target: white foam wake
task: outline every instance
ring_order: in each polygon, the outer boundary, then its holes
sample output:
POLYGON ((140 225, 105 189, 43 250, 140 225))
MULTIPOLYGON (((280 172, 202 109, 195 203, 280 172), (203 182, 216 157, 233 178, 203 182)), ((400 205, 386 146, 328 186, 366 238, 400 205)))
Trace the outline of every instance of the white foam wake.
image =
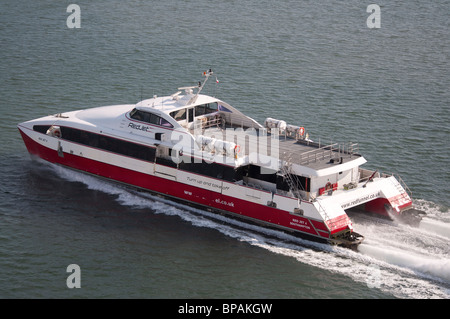
POLYGON ((441 221, 435 220, 426 217, 425 216, 420 223, 419 228, 426 231, 430 232, 430 233, 439 235, 450 239, 450 224, 445 223, 441 221))
POLYGON ((433 235, 438 235, 450 239, 450 214, 447 208, 442 207, 430 202, 423 200, 418 200, 414 203, 418 208, 427 212, 427 216, 422 219, 419 225, 419 228, 433 235))
POLYGON ((420 254, 416 253, 412 250, 410 251, 391 247, 381 246, 370 244, 363 244, 357 249, 362 253, 369 256, 386 263, 404 268, 409 269, 422 275, 422 277, 428 277, 437 280, 442 279, 450 283, 450 259, 443 257, 439 257, 431 255, 420 254))

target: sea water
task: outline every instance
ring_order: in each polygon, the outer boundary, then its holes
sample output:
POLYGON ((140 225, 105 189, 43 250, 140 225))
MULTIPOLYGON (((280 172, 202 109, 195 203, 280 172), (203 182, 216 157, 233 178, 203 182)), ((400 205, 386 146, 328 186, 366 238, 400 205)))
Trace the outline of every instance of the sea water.
POLYGON ((0 170, 0 298, 425 298, 450 298, 450 270, 449 161, 449 33, 446 1, 387 1, 377 2, 380 12, 380 28, 371 28, 367 3, 359 1, 196 1, 192 3, 173 1, 78 1, 80 29, 73 24, 75 11, 67 11, 69 4, 46 0, 27 3, 5 0, 0 6, 0 127, 2 140, 0 170), (415 204, 428 214, 417 227, 382 220, 355 212, 350 213, 355 230, 367 237, 357 251, 310 242, 277 232, 220 217, 40 161, 30 159, 16 126, 20 122, 50 114, 91 107, 138 102, 143 98, 174 94, 180 86, 194 85, 202 79, 201 73, 211 67, 219 83, 210 83, 204 92, 224 100, 260 122, 272 117, 305 127, 311 138, 358 143, 360 151, 368 161, 367 168, 398 173, 411 189, 415 204), (67 266, 79 265, 81 288, 69 288, 67 266))

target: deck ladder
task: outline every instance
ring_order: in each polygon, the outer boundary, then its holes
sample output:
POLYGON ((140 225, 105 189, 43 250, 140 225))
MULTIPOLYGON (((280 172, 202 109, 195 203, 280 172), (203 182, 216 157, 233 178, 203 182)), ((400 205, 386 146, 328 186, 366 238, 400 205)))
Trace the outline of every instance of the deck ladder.
POLYGON ((286 181, 288 185, 290 190, 294 196, 295 197, 299 199, 300 197, 301 199, 301 194, 297 183, 294 181, 292 173, 292 162, 288 158, 281 167, 281 171, 285 180, 286 181))

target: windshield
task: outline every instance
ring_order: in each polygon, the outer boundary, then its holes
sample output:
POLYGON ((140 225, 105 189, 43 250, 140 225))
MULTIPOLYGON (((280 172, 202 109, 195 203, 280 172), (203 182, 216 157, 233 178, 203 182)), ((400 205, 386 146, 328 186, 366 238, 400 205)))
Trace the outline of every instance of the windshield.
POLYGON ((145 122, 151 124, 172 128, 174 126, 173 125, 163 118, 153 113, 140 110, 139 110, 135 108, 130 113, 130 117, 135 120, 145 122))

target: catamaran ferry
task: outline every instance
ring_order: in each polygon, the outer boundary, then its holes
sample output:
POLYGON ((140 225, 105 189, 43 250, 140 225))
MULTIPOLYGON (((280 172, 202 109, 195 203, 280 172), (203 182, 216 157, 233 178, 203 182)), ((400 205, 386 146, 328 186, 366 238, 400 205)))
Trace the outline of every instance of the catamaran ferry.
POLYGON ((170 96, 151 98, 132 104, 99 107, 51 115, 18 124, 18 128, 30 154, 60 165, 106 178, 217 213, 279 229, 313 240, 355 248, 365 238, 354 230, 346 210, 358 206, 370 212, 389 217, 417 216, 408 189, 399 177, 361 168, 366 161, 359 151, 356 143, 325 143, 311 140, 304 127, 288 124, 282 120, 267 118, 262 125, 230 105, 214 97, 200 94, 213 72, 209 70, 203 73, 205 79, 196 86, 183 87, 170 96))

